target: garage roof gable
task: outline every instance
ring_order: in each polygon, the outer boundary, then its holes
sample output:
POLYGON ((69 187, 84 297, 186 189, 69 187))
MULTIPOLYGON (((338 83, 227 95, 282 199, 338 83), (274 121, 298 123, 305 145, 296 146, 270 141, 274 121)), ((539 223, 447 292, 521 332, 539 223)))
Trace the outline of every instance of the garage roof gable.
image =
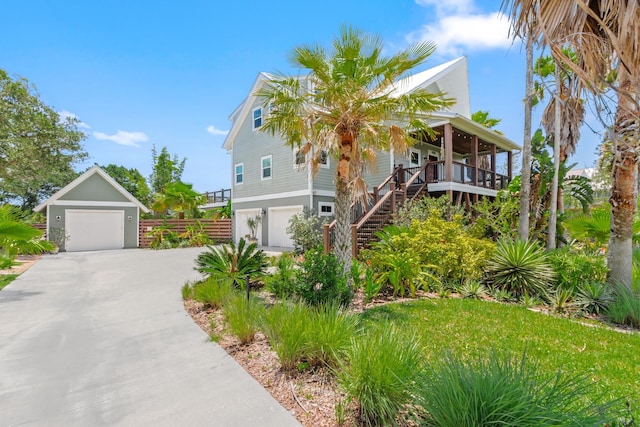
MULTIPOLYGON (((118 183, 113 178, 97 165, 92 167, 69 184, 61 189, 44 202, 37 206, 34 210, 40 212, 48 205, 55 203, 73 190, 79 187, 89 179, 97 175, 106 181, 118 193, 124 197, 124 199, 138 207, 141 211, 146 213, 150 210, 139 201, 130 193, 118 183)), ((87 201, 87 205, 91 205, 91 201, 87 201)), ((116 202, 122 200, 113 200, 116 202)))

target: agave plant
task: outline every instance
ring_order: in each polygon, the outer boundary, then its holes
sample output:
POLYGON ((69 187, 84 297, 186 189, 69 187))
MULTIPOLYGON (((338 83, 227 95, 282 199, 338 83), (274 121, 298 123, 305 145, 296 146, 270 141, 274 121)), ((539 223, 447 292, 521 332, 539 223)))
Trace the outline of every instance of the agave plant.
POLYGON ((518 299, 526 293, 543 297, 547 294, 551 284, 555 281, 555 273, 548 261, 546 251, 536 243, 520 240, 501 240, 498 244, 494 256, 487 264, 487 272, 493 282, 493 286, 499 289, 504 289, 510 292, 518 299))
POLYGON ((242 286, 246 276, 255 277, 264 275, 264 272, 267 266, 267 259, 264 251, 258 249, 255 242, 248 245, 246 241, 241 238, 236 246, 233 242, 227 245, 223 245, 217 248, 209 246, 209 251, 199 254, 196 260, 196 270, 207 276, 220 279, 230 278, 236 286, 242 286))
POLYGON ((592 314, 599 315, 605 311, 608 306, 613 300, 613 294, 608 284, 599 282, 585 282, 578 291, 578 292, 574 302, 577 307, 586 312, 592 314))

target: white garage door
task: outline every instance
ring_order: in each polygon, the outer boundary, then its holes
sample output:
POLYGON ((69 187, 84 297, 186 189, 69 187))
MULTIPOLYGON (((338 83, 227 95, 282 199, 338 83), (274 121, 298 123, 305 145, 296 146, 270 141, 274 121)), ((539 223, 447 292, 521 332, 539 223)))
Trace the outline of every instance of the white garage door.
POLYGON ((286 229, 289 223, 291 217, 303 211, 303 206, 289 206, 287 207, 270 208, 268 213, 269 235, 269 246, 278 247, 293 248, 294 244, 290 236, 286 233, 286 229))
POLYGON ((112 210, 67 210, 65 218, 66 250, 70 252, 112 249, 122 249, 124 246, 124 211, 112 210))

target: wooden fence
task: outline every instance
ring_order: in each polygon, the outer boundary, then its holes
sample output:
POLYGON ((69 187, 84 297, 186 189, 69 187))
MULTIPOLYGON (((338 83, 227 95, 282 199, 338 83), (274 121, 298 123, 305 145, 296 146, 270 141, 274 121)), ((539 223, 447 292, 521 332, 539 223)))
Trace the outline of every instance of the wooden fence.
POLYGON ((168 226, 173 233, 181 234, 185 232, 188 225, 193 225, 197 221, 201 224, 203 232, 212 239, 214 243, 226 242, 230 242, 232 238, 232 226, 231 219, 224 218, 216 220, 210 219, 165 219, 141 219, 139 225, 139 247, 148 247, 153 237, 147 236, 154 228, 168 226))

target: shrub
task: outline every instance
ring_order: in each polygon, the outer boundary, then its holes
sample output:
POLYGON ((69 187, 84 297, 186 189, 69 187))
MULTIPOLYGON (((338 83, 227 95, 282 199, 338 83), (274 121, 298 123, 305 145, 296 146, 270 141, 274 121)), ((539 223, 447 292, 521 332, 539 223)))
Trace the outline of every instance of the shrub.
POLYGON ((237 246, 233 242, 227 245, 223 245, 218 248, 208 246, 209 251, 199 254, 196 259, 197 270, 201 273, 217 279, 231 279, 236 286, 241 287, 243 284, 247 275, 251 277, 262 276, 267 265, 266 260, 266 256, 262 250, 257 249, 257 243, 252 243, 247 246, 247 242, 241 238, 237 246))
POLYGON ((624 286, 618 285, 615 290, 613 300, 609 305, 605 312, 607 318, 617 324, 630 326, 636 328, 640 328, 640 292, 635 291, 627 288, 624 286))
POLYGON ((335 302, 343 306, 347 306, 350 302, 353 294, 347 283, 347 278, 340 263, 333 253, 325 254, 318 250, 310 250, 305 255, 304 261, 300 265, 300 269, 298 272, 298 285, 295 293, 302 298, 305 302, 311 305, 317 305, 335 302))
POLYGON ((443 196, 438 198, 426 197, 418 199, 414 201, 408 200, 398 210, 394 216, 394 224, 402 226, 410 226, 413 221, 424 221, 432 217, 438 218, 443 220, 450 221, 455 217, 462 218, 465 214, 463 206, 457 206, 452 204, 447 196, 443 196))
POLYGON ((322 235, 323 220, 319 217, 306 211, 295 215, 290 219, 286 231, 291 237, 295 246, 296 252, 303 253, 316 248, 323 244, 323 233, 322 235))
POLYGON ((599 315, 605 311, 608 306, 613 300, 613 295, 609 287, 606 283, 598 282, 586 282, 581 285, 574 301, 576 307, 587 313, 592 314, 599 315))
POLYGON ((447 222, 434 215, 423 221, 413 221, 410 227, 398 226, 386 227, 378 236, 380 240, 372 244, 371 249, 363 251, 363 256, 374 270, 377 278, 389 281, 393 274, 400 274, 400 281, 408 285, 415 285, 417 281, 424 286, 438 277, 445 281, 461 283, 465 280, 480 279, 484 265, 493 252, 494 244, 488 240, 472 238, 464 229, 460 221, 447 222), (401 268, 397 265, 409 262, 413 267, 401 268))
POLYGON ((604 425, 615 418, 612 414, 606 415, 613 404, 593 404, 588 381, 583 377, 563 377, 559 373, 552 377, 543 375, 537 365, 528 362, 525 355, 520 359, 500 355, 493 350, 486 359, 463 361, 451 355, 445 355, 439 362, 426 369, 418 393, 418 402, 424 410, 424 425, 460 427, 491 426, 591 426, 604 425))
POLYGON ((598 254, 589 253, 585 251, 577 251, 566 247, 549 252, 549 260, 556 273, 556 286, 563 288, 570 289, 576 292, 580 289, 583 284, 589 282, 606 282, 607 268, 605 257, 598 254))
POLYGON ((274 263, 277 270, 273 274, 269 275, 264 278, 265 286, 279 298, 286 298, 291 296, 294 294, 297 281, 297 278, 294 259, 290 253, 283 253, 276 258, 274 263))
POLYGON ((242 345, 253 341, 255 335, 258 330, 259 324, 259 319, 263 318, 264 310, 264 306, 260 300, 254 295, 250 295, 249 300, 243 293, 234 293, 223 302, 223 311, 227 321, 229 329, 239 340, 242 345))
POLYGON ((354 338, 347 354, 347 361, 342 364, 337 374, 339 385, 349 398, 354 400, 358 406, 361 421, 366 425, 397 425, 398 413, 411 402, 416 383, 416 378, 421 367, 423 355, 415 337, 404 335, 390 324, 385 324, 370 331, 364 336, 354 338))
POLYGON ((537 296, 545 297, 552 283, 555 279, 555 274, 548 261, 546 252, 537 243, 519 240, 501 240, 498 244, 494 257, 489 262, 486 270, 495 288, 504 289, 512 293, 516 298, 520 298, 524 293, 537 296))
POLYGON ((230 296, 232 292, 232 285, 230 280, 220 280, 212 278, 194 284, 192 288, 192 294, 194 299, 213 308, 221 308, 224 300, 230 296))

